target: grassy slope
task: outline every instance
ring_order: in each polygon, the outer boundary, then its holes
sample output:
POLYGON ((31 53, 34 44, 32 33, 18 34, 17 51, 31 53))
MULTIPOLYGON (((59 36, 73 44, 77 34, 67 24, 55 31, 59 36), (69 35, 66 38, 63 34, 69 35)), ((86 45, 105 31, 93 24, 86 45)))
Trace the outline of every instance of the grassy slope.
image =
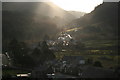
POLYGON ((91 55, 87 55, 79 52, 74 52, 74 53, 73 52, 57 52, 55 54, 56 55, 57 59, 61 59, 63 56, 76 56, 77 55, 77 56, 83 56, 87 60, 88 58, 92 58, 94 63, 95 61, 100 61, 102 64, 104 68, 110 68, 110 67, 115 67, 119 65, 120 66, 120 64, 118 64, 118 61, 120 59, 120 56, 116 55, 113 56, 113 55, 94 55, 94 54, 93 55, 91 54, 91 55), (103 57, 107 58, 107 59, 99 59, 103 57), (107 60, 108 59, 108 60, 107 60))

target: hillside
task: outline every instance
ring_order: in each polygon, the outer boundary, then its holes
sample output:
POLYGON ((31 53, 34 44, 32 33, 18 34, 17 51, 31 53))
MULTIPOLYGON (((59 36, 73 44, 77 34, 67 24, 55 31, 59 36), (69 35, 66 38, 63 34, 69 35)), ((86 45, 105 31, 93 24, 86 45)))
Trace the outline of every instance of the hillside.
MULTIPOLYGON (((86 14, 80 18, 73 20, 76 18, 72 14, 67 11, 66 11, 51 3, 3 3, 3 14, 2 18, 3 24, 3 44, 7 45, 7 44, 11 39, 15 38, 20 40, 21 41, 23 40, 29 42, 37 42, 45 38, 43 37, 46 35, 48 35, 49 36, 51 40, 56 38, 57 33, 61 32, 61 30, 65 24, 65 31, 78 41, 80 40, 83 41, 95 40, 96 41, 91 41, 90 43, 93 42, 98 42, 102 40, 102 42, 105 42, 110 45, 114 45, 111 43, 116 43, 116 41, 118 37, 117 32, 118 34, 117 25, 118 11, 117 13, 118 8, 117 3, 104 3, 98 6, 90 13, 86 14), (116 40, 114 42, 110 41, 112 40, 116 40)), ((87 43, 89 44, 86 45, 91 46, 89 43, 88 41, 87 43)), ((98 45, 98 43, 93 46, 96 47, 95 45, 98 45)))
POLYGON ((27 40, 38 41, 42 39, 43 39, 44 35, 46 35, 46 34, 53 38, 53 35, 59 32, 60 31, 60 27, 67 23, 68 22, 76 18, 71 14, 55 5, 51 3, 41 3, 43 2, 37 3, 33 2, 35 3, 26 2, 28 3, 20 2, 14 2, 8 3, 10 2, 4 2, 2 5, 2 21, 3 27, 2 32, 3 30, 3 42, 6 41, 4 42, 11 40, 12 38, 16 38, 20 40, 27 40))
POLYGON ((104 3, 96 7, 95 10, 94 9, 91 13, 87 14, 80 18, 73 21, 69 24, 68 25, 68 30, 70 29, 79 28, 73 32, 74 31, 68 32, 71 34, 77 37, 78 38, 80 38, 84 40, 97 40, 95 39, 103 40, 108 39, 106 40, 113 39, 117 39, 118 37, 117 33, 118 35, 118 3, 110 3, 104 2, 104 3))
POLYGON ((31 2, 33 3, 29 2, 25 3, 24 2, 20 2, 16 3, 18 2, 15 2, 11 3, 13 2, 9 3, 6 2, 2 4, 4 5, 1 7, 3 7, 3 11, 10 11, 19 12, 26 13, 27 15, 27 13, 31 14, 32 12, 36 17, 36 15, 39 16, 48 16, 52 18, 53 17, 58 16, 62 18, 67 18, 72 19, 76 18, 74 16, 70 14, 66 11, 61 8, 60 8, 56 5, 52 3, 48 2, 38 2, 40 3, 36 2, 31 2))
POLYGON ((87 13, 83 12, 73 11, 68 11, 69 13, 73 15, 77 18, 79 18, 85 15, 87 13))

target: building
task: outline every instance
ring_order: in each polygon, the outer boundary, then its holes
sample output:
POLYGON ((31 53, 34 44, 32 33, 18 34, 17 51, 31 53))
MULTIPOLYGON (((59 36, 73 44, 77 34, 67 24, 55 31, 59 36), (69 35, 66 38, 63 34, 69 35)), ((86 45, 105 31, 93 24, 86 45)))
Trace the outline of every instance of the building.
POLYGON ((62 60, 65 61, 67 61, 67 63, 77 64, 81 64, 79 65, 83 64, 81 65, 85 64, 85 60, 83 56, 64 56, 62 60))

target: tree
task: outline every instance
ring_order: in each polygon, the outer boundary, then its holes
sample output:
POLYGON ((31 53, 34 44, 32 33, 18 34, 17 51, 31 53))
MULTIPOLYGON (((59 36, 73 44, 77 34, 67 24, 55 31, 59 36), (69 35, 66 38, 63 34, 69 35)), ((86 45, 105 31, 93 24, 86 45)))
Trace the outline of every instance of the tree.
POLYGON ((45 40, 43 41, 46 41, 50 39, 50 37, 46 34, 43 39, 45 40))
POLYGON ((39 64, 43 64, 45 60, 44 55, 42 52, 42 49, 41 51, 38 47, 33 50, 32 54, 34 57, 33 56, 34 59, 36 64, 41 63, 39 64))
POLYGON ((101 62, 99 61, 95 61, 93 65, 93 66, 98 67, 103 67, 101 62))
POLYGON ((55 59, 55 57, 54 53, 50 50, 49 49, 48 45, 47 45, 46 41, 44 41, 40 44, 34 49, 32 55, 35 57, 33 57, 37 64, 39 63, 42 64, 46 61, 55 59))
POLYGON ((12 58, 14 63, 17 63, 18 61, 18 59, 20 55, 20 45, 19 45, 17 40, 15 39, 11 40, 11 41, 8 46, 9 47, 8 51, 9 49, 9 54, 11 58, 12 58))
POLYGON ((41 53, 40 49, 36 48, 33 50, 33 54, 37 56, 41 54, 41 53))
POLYGON ((93 64, 93 59, 92 58, 88 58, 87 61, 88 64, 93 64))
POLYGON ((49 49, 49 48, 46 41, 43 41, 41 46, 43 51, 48 51, 49 49))
POLYGON ((54 54, 51 50, 50 51, 48 46, 45 40, 44 42, 43 40, 42 45, 42 50, 44 54, 45 55, 43 55, 46 60, 50 60, 55 59, 55 55, 54 54))
POLYGON ((22 42, 18 42, 18 40, 14 39, 10 41, 12 42, 9 43, 9 49, 10 57, 12 58, 13 62, 13 63, 15 66, 19 64, 19 65, 26 66, 31 66, 35 63, 34 62, 27 53, 28 53, 28 49, 26 45, 26 43, 22 42), (31 65, 31 63, 32 63, 32 64, 31 65))

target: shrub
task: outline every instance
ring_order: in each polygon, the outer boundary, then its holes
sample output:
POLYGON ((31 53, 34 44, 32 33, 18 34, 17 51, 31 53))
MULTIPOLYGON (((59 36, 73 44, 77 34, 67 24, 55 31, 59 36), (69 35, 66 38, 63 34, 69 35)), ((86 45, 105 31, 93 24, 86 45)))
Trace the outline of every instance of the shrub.
POLYGON ((98 67, 103 67, 101 62, 99 61, 95 61, 93 65, 93 66, 98 67))

